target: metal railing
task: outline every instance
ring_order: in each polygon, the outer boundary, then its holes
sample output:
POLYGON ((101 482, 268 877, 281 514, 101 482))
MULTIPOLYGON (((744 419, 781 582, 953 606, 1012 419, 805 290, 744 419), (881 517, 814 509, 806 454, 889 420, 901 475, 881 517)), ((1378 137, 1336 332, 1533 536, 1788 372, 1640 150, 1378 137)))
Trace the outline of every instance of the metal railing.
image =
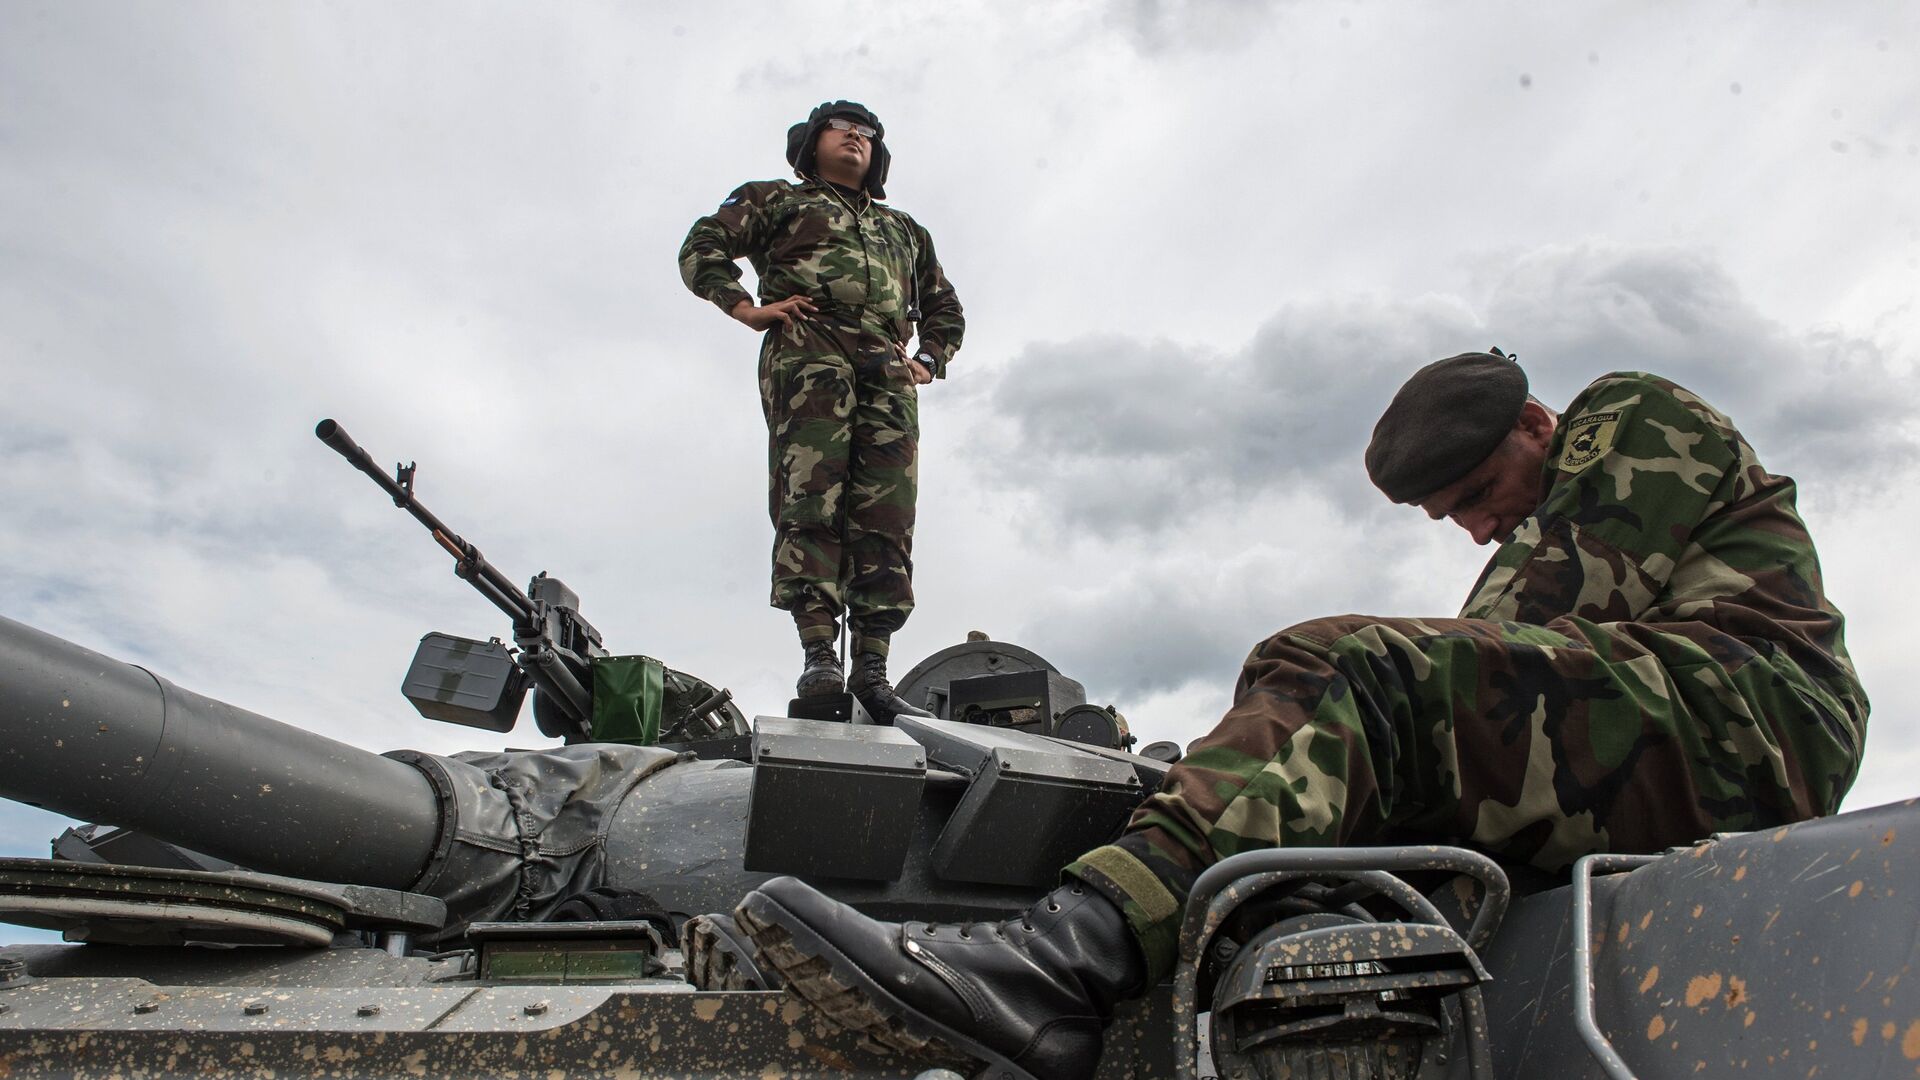
POLYGON ((1637 868, 1658 860, 1662 855, 1595 854, 1582 857, 1574 863, 1573 878, 1572 942, 1574 1023, 1586 1046, 1612 1080, 1637 1080, 1611 1043, 1597 1023, 1593 985, 1593 944, 1591 936, 1592 876, 1595 872, 1606 873, 1637 868))

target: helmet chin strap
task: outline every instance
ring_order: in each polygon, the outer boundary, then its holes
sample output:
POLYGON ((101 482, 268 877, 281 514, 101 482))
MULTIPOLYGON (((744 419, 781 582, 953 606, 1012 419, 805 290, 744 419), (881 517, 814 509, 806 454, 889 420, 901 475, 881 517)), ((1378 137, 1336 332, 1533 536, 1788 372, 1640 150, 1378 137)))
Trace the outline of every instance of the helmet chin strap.
POLYGON ((864 191, 866 187, 866 177, 871 174, 873 166, 870 159, 867 168, 851 182, 846 181, 825 175, 825 170, 817 167, 811 179, 858 191, 864 191))

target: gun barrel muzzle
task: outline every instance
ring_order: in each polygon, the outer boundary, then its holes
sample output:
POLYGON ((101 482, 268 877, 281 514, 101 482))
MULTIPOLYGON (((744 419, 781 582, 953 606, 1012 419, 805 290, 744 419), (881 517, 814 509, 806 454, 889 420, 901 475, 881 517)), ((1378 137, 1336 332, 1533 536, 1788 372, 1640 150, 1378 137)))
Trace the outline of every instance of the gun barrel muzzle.
POLYGON ((321 420, 316 426, 315 434, 323 442, 345 456, 352 457, 364 456, 365 452, 336 420, 329 418, 321 420))

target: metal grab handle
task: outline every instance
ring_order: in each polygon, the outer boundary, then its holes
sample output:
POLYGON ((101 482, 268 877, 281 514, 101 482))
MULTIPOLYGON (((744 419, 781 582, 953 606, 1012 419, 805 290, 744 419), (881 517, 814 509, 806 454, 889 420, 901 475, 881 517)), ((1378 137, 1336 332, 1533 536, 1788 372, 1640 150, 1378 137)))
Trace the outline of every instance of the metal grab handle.
MULTIPOLYGON (((1443 926, 1446 920, 1427 898, 1405 882, 1386 871, 1315 871, 1272 871, 1236 876, 1225 889, 1209 898, 1204 913, 1190 907, 1188 923, 1183 929, 1180 944, 1181 955, 1193 957, 1193 962, 1181 965, 1176 976, 1173 998, 1176 1043, 1194 1051, 1176 1055, 1176 1080, 1195 1080, 1194 1065, 1201 1037, 1198 1028, 1198 980, 1201 942, 1226 922, 1229 915, 1244 901, 1277 885, 1319 878, 1336 878, 1365 886, 1397 903, 1416 920, 1443 926)), ((1492 1080, 1491 1068, 1474 1056, 1472 1077, 1476 1080, 1492 1080)), ((1477 1001, 1477 986, 1468 989, 1477 1001)))
POLYGON ((1256 873, 1278 871, 1334 872, 1430 870, 1450 872, 1475 879, 1482 887, 1484 900, 1464 936, 1469 946, 1478 951, 1488 945, 1511 900, 1511 887, 1503 870, 1489 856, 1462 848, 1434 845, 1340 848, 1276 848, 1239 854, 1225 859, 1204 871, 1196 881, 1188 901, 1186 926, 1196 925, 1198 915, 1212 897, 1233 880, 1256 873))
MULTIPOLYGON (((1476 952, 1490 941, 1510 903, 1512 889, 1505 874, 1493 860, 1480 853, 1450 846, 1418 846, 1268 849, 1231 856, 1201 873, 1188 898, 1179 944, 1181 962, 1176 976, 1173 1003, 1176 1049, 1175 1080, 1195 1080, 1199 1040, 1197 1003, 1200 940, 1244 899, 1244 895, 1219 895, 1237 882, 1259 877, 1249 894, 1281 881, 1313 876, 1337 876, 1374 885, 1409 912, 1441 925, 1446 922, 1423 895, 1388 872, 1435 869, 1473 878, 1482 886, 1482 902, 1464 938, 1476 952)), ((1475 1076, 1489 1076, 1492 1067, 1476 1055, 1472 1063, 1475 1076)))
POLYGON ((1597 1023, 1592 982, 1593 952, 1591 940, 1591 877, 1596 870, 1605 873, 1636 868, 1658 860, 1663 856, 1653 855, 1592 854, 1578 859, 1573 868, 1573 1002, 1575 1026, 1588 1049, 1612 1080, 1637 1080, 1597 1023))

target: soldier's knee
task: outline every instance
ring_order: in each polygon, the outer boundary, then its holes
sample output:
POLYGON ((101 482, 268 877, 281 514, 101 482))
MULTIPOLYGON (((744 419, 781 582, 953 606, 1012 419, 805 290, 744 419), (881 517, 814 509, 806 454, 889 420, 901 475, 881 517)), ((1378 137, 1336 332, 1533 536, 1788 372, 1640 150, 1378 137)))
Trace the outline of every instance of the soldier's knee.
POLYGON ((1275 633, 1255 646, 1252 655, 1257 657, 1270 655, 1274 652, 1305 647, 1317 652, 1326 652, 1338 641, 1384 621, 1377 618, 1358 615, 1342 615, 1315 619, 1295 624, 1275 633))

